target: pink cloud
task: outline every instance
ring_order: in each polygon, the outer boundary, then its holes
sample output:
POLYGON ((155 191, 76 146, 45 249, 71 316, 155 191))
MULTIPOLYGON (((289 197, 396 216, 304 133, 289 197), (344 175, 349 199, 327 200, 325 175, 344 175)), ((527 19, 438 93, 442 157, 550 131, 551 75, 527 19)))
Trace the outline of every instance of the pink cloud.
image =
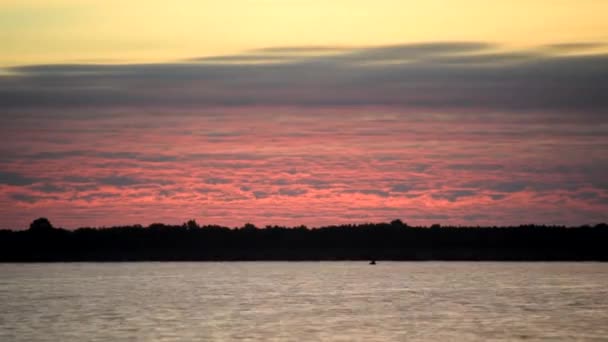
POLYGON ((541 223, 578 224, 605 221, 608 207, 608 187, 603 176, 608 164, 603 156, 608 145, 605 135, 589 134, 598 131, 597 125, 583 121, 575 122, 551 121, 551 114, 537 113, 525 114, 435 112, 381 108, 302 109, 296 108, 252 107, 195 111, 144 113, 143 109, 126 109, 118 112, 98 111, 84 118, 64 118, 57 120, 24 121, 10 129, 0 128, 3 138, 0 181, 0 226, 8 228, 24 227, 37 216, 48 216, 56 225, 70 227, 160 222, 180 223, 190 218, 205 223, 235 226, 245 223, 318 226, 327 224, 400 219, 411 224, 500 224, 541 223))

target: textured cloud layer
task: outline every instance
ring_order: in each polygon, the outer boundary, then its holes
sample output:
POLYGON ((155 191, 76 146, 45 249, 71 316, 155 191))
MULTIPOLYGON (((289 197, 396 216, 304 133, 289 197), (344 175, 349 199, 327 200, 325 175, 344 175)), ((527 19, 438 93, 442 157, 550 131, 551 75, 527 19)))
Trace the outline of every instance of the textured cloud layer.
POLYGON ((303 109, 270 107, 230 109, 211 111, 133 112, 93 112, 89 109, 82 110, 86 115, 57 120, 52 116, 28 120, 27 113, 2 128, 0 191, 2 226, 23 226, 34 216, 47 215, 66 227, 159 221, 179 222, 193 216, 203 222, 236 225, 248 221, 258 224, 319 224, 387 220, 399 217, 410 223, 511 224, 530 222, 575 224, 605 220, 608 198, 607 124, 582 120, 564 121, 560 115, 541 113, 514 114, 404 111, 382 108, 303 109))
POLYGON ((56 65, 17 67, 0 77, 0 227, 23 227, 36 216, 47 216, 63 227, 161 222, 178 223, 191 218, 207 223, 238 225, 248 221, 258 224, 319 225, 348 222, 381 221, 400 218, 409 223, 496 224, 544 223, 567 224, 595 223, 608 220, 608 157, 608 56, 580 55, 595 44, 559 45, 518 52, 502 52, 494 45, 478 43, 437 43, 369 48, 351 47, 280 47, 180 63, 145 65, 56 65))

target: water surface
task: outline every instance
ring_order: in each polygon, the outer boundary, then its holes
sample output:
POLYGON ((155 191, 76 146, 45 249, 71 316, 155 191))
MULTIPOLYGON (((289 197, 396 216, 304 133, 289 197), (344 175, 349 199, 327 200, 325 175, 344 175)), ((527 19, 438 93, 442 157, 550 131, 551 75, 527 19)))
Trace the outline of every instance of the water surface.
POLYGON ((594 263, 380 262, 374 267, 362 262, 234 262, 230 263, 66 263, 44 264, 0 264, 0 341, 226 341, 239 340, 262 341, 439 341, 575 340, 608 341, 608 264, 594 263))

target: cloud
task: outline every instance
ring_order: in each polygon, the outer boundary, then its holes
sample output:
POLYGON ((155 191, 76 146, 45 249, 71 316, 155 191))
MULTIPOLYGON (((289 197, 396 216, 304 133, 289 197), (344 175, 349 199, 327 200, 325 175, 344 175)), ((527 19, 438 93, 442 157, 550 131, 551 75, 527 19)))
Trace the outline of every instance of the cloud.
POLYGON ((308 192, 306 189, 292 188, 281 188, 280 190, 279 188, 278 194, 284 196, 288 196, 293 197, 302 195, 307 193, 308 192))
POLYGON ((9 198, 17 202, 30 204, 34 204, 40 201, 45 200, 56 200, 60 199, 56 196, 44 196, 34 195, 26 193, 11 193, 10 195, 9 193, 9 198))
POLYGON ((579 52, 597 48, 605 47, 607 43, 597 42, 577 42, 573 43, 562 43, 546 45, 540 48, 547 50, 553 51, 566 52, 564 53, 573 52, 579 52))
POLYGON ((510 193, 522 191, 528 186, 528 182, 516 181, 508 181, 506 182, 502 182, 496 183, 490 186, 490 188, 497 191, 510 193))
POLYGON ((204 194, 217 193, 222 191, 220 190, 215 188, 205 187, 197 187, 193 189, 193 190, 199 193, 204 194))
POLYGON ((10 198, 18 202, 20 202, 32 204, 36 202, 40 199, 38 196, 33 196, 28 194, 20 193, 14 193, 10 195, 10 198))
MULTIPOLYGON (((462 186, 485 190, 491 190, 503 193, 513 193, 522 191, 529 187, 537 189, 542 187, 538 182, 530 181, 498 181, 478 180, 467 182, 462 184, 462 186)), ((554 187, 551 184, 550 187, 554 187)))
POLYGON ((604 192, 596 191, 580 191, 582 192, 574 193, 570 194, 569 197, 576 200, 582 200, 590 202, 595 204, 606 205, 608 204, 608 193, 604 192))
POLYGON ((31 187, 31 189, 45 193, 60 193, 66 190, 65 189, 65 188, 55 185, 56 184, 44 183, 46 184, 42 184, 31 187))
POLYGON ((263 63, 284 62, 288 61, 293 60, 293 56, 277 55, 265 55, 259 54, 257 55, 234 55, 220 56, 204 57, 191 59, 188 61, 195 62, 220 63, 263 63))
POLYGON ((435 199, 446 199, 451 202, 454 202, 461 198, 466 197, 471 197, 477 195, 477 192, 472 190, 446 190, 430 195, 435 199))
POLYGON ((476 163, 468 163, 466 164, 451 164, 446 166, 448 169, 455 170, 482 171, 480 170, 487 171, 491 171, 503 169, 503 166, 498 164, 476 163))
POLYGON ((270 194, 264 191, 252 191, 253 194, 256 199, 262 199, 266 198, 270 196, 270 194))
POLYGON ((0 76, 0 108, 62 107, 181 106, 185 107, 248 106, 348 106, 375 105, 405 107, 493 109, 510 110, 535 109, 602 111, 608 107, 608 55, 570 54, 590 48, 590 44, 568 44, 556 47, 504 52, 492 44, 480 42, 437 42, 433 43, 321 50, 314 47, 270 48, 247 54, 206 58, 215 63, 199 62, 117 65, 42 65, 14 67, 9 74, 0 76), (288 53, 298 56, 279 63, 252 64, 247 62, 258 57, 274 60, 278 53, 288 53))
POLYGON ((51 160, 62 160, 66 158, 73 157, 78 157, 86 155, 86 151, 71 150, 69 151, 57 151, 53 152, 49 151, 41 152, 20 157, 24 158, 42 160, 48 159, 51 160))
POLYGON ((0 171, 0 184, 18 186, 28 185, 33 184, 38 181, 35 179, 24 176, 18 173, 8 172, 4 172, 0 171))
POLYGON ((19 156, 21 158, 39 160, 65 160, 66 158, 79 157, 96 157, 108 159, 124 159, 148 162, 171 162, 179 160, 176 156, 157 154, 146 154, 135 152, 124 151, 116 152, 103 151, 85 150, 69 150, 67 151, 47 151, 26 155, 19 156))
POLYGON ((386 191, 375 189, 357 189, 355 190, 345 190, 344 193, 362 194, 367 195, 372 195, 380 197, 388 197, 391 195, 386 191))
POLYGON ((100 225, 144 223, 148 220, 179 223, 193 217, 202 222, 232 225, 250 221, 260 224, 314 225, 407 218, 409 224, 430 224, 441 214, 440 224, 496 223, 515 224, 529 222, 575 224, 606 219, 607 187, 606 136, 608 118, 603 93, 606 73, 602 56, 586 56, 572 52, 546 52, 542 48, 504 53, 489 44, 465 45, 440 43, 420 46, 350 47, 324 52, 305 51, 247 52, 260 55, 290 55, 290 62, 253 65, 236 62, 196 62, 138 65, 75 65, 20 68, 12 77, 0 77, 0 92, 49 93, 42 106, 33 98, 23 97, 21 104, 0 95, 0 101, 13 107, 0 105, 0 226, 24 226, 42 212, 63 226, 73 227, 94 222, 100 225), (589 104, 576 104, 593 95, 600 100, 589 104), (78 98, 81 91, 90 97, 78 98))
POLYGON ((72 198, 72 200, 83 200, 87 202, 94 202, 100 200, 113 199, 122 197, 121 196, 121 195, 117 193, 101 192, 92 192, 94 193, 90 193, 83 195, 78 195, 72 198))
POLYGON ((297 181, 298 184, 302 184, 310 186, 311 188, 318 189, 327 189, 331 187, 331 183, 327 180, 316 178, 305 178, 297 181))
POLYGON ((443 56, 452 56, 464 53, 477 52, 492 48, 495 45, 481 42, 431 42, 429 43, 424 43, 397 45, 383 46, 354 50, 344 54, 336 56, 336 59, 353 61, 362 63, 379 62, 408 62, 414 60, 428 61, 425 58, 443 56))
POLYGON ((391 191, 394 192, 401 193, 408 192, 414 189, 415 187, 414 185, 401 183, 402 184, 395 184, 391 187, 391 191))
POLYGON ((139 179, 127 176, 107 176, 109 177, 104 177, 96 179, 97 183, 105 185, 109 185, 119 187, 123 187, 136 185, 143 184, 144 180, 139 179))
POLYGON ((93 181, 93 180, 87 177, 79 176, 67 175, 69 176, 64 176, 62 179, 63 181, 71 183, 89 183, 93 181))
POLYGON ((231 183, 231 181, 230 179, 215 177, 210 177, 212 178, 207 178, 205 181, 206 184, 218 185, 219 184, 227 184, 231 183))

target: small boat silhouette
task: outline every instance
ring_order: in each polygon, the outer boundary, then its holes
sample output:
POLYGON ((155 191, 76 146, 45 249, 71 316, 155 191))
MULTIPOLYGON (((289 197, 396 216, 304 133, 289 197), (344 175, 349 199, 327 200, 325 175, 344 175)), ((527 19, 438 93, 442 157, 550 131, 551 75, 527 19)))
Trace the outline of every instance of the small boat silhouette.
POLYGON ((368 263, 371 265, 376 265, 376 261, 374 260, 372 260, 368 263))

